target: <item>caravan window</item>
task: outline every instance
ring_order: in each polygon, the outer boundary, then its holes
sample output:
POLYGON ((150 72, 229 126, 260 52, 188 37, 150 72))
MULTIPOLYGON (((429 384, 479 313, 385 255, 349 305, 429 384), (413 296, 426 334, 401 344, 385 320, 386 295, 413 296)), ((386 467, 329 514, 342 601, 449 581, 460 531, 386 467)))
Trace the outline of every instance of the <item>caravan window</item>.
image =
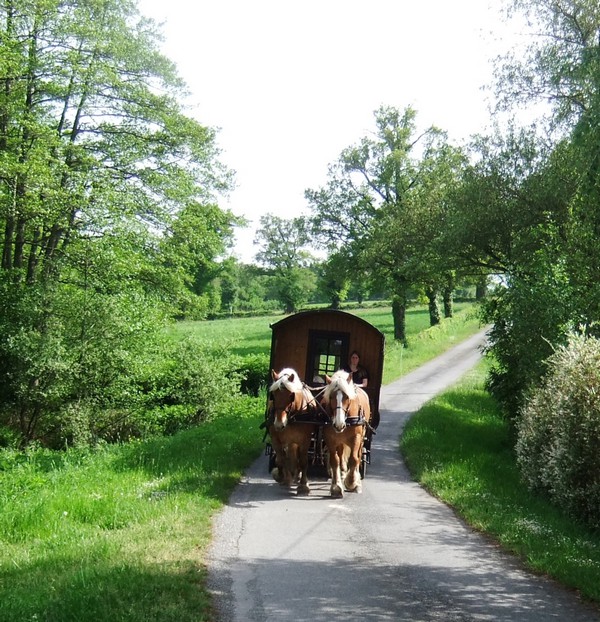
POLYGON ((318 331, 311 330, 309 333, 309 354, 307 364, 306 377, 309 383, 313 385, 320 385, 325 384, 325 374, 330 375, 345 365, 348 359, 349 343, 349 333, 318 331))

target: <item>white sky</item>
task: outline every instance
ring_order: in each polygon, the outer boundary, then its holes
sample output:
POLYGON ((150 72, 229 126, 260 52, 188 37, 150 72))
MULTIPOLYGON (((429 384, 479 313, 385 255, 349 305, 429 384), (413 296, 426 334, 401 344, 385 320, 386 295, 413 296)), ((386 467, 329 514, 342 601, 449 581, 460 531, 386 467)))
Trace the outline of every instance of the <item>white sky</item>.
POLYGON ((260 216, 269 212, 287 219, 309 211, 303 194, 306 188, 318 188, 326 182, 328 164, 336 160, 342 150, 374 129, 373 112, 382 104, 404 109, 408 104, 416 107, 418 126, 438 125, 456 143, 489 126, 489 114, 482 86, 491 84, 492 70, 489 60, 508 45, 509 37, 500 35, 501 25, 498 10, 501 0, 139 0, 140 13, 163 23, 164 52, 175 64, 191 90, 196 119, 206 125, 221 128, 218 137, 222 161, 236 172, 237 189, 220 205, 253 221, 251 228, 238 232, 235 255, 249 263, 258 249, 252 245, 260 216))

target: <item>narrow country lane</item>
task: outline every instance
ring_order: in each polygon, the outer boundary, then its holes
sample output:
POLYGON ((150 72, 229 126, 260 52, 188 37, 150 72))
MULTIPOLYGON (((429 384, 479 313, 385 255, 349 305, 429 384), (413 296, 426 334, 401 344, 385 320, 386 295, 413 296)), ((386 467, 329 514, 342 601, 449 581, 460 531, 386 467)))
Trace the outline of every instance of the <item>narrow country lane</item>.
POLYGON ((423 621, 566 622, 600 621, 599 609, 583 604, 576 595, 548 580, 525 572, 519 562, 464 525, 447 506, 430 496, 410 478, 399 453, 398 438, 408 417, 436 394, 453 384, 478 361, 485 336, 482 332, 382 390, 380 403, 381 423, 372 442, 372 462, 366 475, 362 494, 346 494, 343 499, 330 499, 328 481, 312 480, 310 497, 297 497, 276 484, 269 476, 265 456, 254 463, 217 519, 209 562, 209 586, 215 597, 219 622, 423 621))

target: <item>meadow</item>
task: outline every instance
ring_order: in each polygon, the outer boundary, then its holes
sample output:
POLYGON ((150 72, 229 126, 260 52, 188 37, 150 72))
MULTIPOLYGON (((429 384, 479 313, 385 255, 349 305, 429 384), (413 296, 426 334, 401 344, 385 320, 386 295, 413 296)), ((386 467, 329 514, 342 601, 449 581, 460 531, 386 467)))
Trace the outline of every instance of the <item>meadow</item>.
MULTIPOLYGON (((28 621, 45 622, 211 622, 211 600, 205 586, 205 554, 211 538, 211 518, 223 506, 248 465, 264 452, 263 434, 258 425, 263 421, 266 397, 264 393, 257 398, 241 396, 236 406, 202 425, 170 437, 57 452, 36 448, 23 452, 0 450, 0 622, 28 621)), ((480 368, 459 387, 440 396, 412 418, 402 441, 402 450, 415 477, 433 493, 455 507, 474 528, 487 532, 536 570, 554 576, 592 599, 600 600, 600 537, 575 525, 539 499, 533 499, 518 481, 508 431, 491 398, 482 390, 484 368, 480 368)), ((431 330, 425 308, 412 308, 406 321, 411 345, 403 349, 393 343, 390 308, 374 308, 358 312, 386 334, 385 383, 396 378, 481 328, 471 305, 457 306, 456 317, 431 330)), ((267 354, 271 345, 269 324, 282 316, 181 324, 174 329, 174 338, 192 330, 213 341, 228 339, 239 355, 267 354)))
MULTIPOLYGON (((474 303, 463 302, 454 304, 454 317, 446 320, 436 327, 429 327, 429 314, 427 308, 421 305, 410 308, 407 313, 406 330, 409 344, 406 348, 394 341, 393 319, 390 306, 376 306, 348 311, 366 320, 383 332, 386 337, 383 383, 386 384, 417 367, 478 330, 480 326, 474 303)), ((224 319, 207 322, 182 322, 177 324, 172 331, 175 338, 191 333, 200 334, 204 340, 216 343, 227 342, 229 351, 240 356, 269 354, 271 345, 271 334, 270 325, 285 317, 284 315, 274 315, 246 318, 224 319)))

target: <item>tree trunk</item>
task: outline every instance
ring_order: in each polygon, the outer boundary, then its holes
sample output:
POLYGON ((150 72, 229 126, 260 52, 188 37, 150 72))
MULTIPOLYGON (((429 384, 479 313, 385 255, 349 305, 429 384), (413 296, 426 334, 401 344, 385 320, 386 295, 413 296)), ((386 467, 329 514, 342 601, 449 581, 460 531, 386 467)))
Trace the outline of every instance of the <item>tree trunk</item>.
POLYGON ((429 303, 428 304, 430 320, 430 326, 437 326, 440 322, 440 315, 439 306, 437 300, 437 289, 433 287, 426 287, 426 295, 428 299, 429 303))
POLYGON ((4 233, 2 257, 2 269, 8 270, 12 268, 12 252, 15 228, 15 221, 13 215, 8 215, 6 218, 4 233))
POLYGON ((483 275, 478 281, 476 285, 476 300, 481 300, 486 296, 487 292, 487 275, 483 275))
POLYGON ((445 287, 443 291, 443 297, 444 317, 449 318, 453 317, 453 289, 449 287, 445 287))
POLYGON ((407 301, 406 288, 402 287, 400 292, 394 295, 392 302, 392 311, 394 327, 394 339, 401 342, 405 346, 407 345, 406 330, 406 315, 407 301))

